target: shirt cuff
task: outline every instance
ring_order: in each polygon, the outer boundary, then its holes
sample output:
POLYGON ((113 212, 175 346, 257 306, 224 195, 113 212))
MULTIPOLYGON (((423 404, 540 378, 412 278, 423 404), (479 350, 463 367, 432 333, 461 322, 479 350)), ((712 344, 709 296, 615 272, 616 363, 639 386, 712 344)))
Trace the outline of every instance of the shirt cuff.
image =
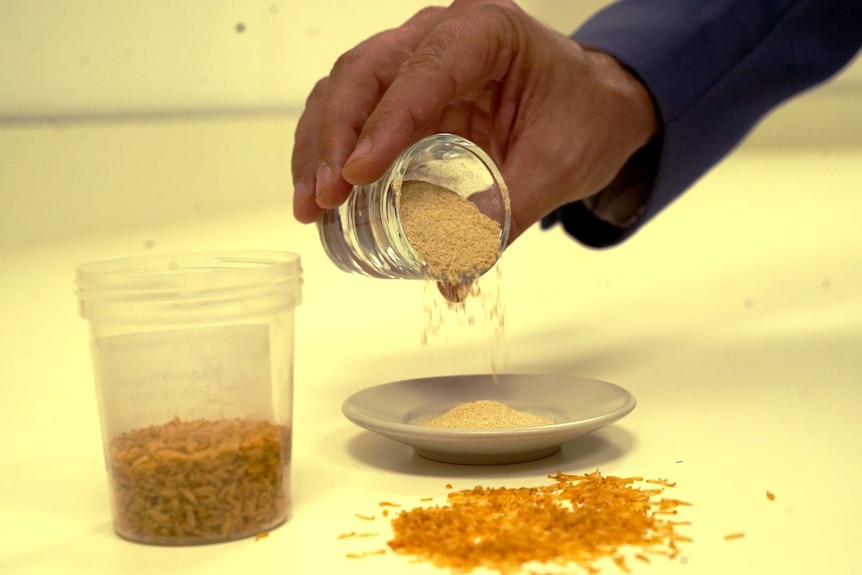
POLYGON ((646 145, 633 154, 611 183, 598 193, 582 200, 561 207, 542 219, 542 228, 546 229, 557 223, 561 224, 568 233, 580 242, 591 247, 607 247, 618 243, 631 234, 638 226, 652 189, 658 164, 661 147, 661 137, 657 136, 646 145))

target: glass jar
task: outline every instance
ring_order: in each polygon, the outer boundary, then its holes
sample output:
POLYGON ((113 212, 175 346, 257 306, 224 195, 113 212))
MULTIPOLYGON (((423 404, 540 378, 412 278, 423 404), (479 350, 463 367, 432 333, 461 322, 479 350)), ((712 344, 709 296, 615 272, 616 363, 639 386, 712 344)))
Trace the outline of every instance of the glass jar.
POLYGON ((442 133, 426 137, 403 151, 379 180, 367 185, 355 186, 346 202, 336 209, 326 210, 318 221, 320 238, 329 258, 342 270, 378 278, 431 279, 445 283, 468 284, 492 268, 494 263, 469 275, 456 278, 438 277, 431 273, 428 264, 409 241, 401 219, 400 192, 406 181, 425 182, 445 188, 474 203, 480 212, 495 221, 500 229, 497 259, 507 245, 510 223, 510 205, 508 191, 498 168, 488 154, 473 142, 452 134, 442 133))
POLYGON ((87 320, 115 532, 123 538, 148 544, 185 545, 227 541, 266 532, 286 521, 290 513, 290 476, 293 398, 294 310, 301 300, 301 264, 297 253, 264 251, 230 251, 137 256, 84 263, 76 269, 80 315, 87 320))

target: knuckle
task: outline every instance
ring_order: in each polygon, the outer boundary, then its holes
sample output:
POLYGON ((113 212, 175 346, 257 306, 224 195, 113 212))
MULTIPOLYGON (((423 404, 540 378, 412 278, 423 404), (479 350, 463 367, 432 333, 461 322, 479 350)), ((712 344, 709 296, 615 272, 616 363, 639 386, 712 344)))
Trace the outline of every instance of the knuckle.
POLYGON ((312 102, 316 101, 323 98, 327 92, 329 81, 329 77, 323 77, 316 82, 312 88, 306 100, 307 105, 312 102))
POLYGON ((420 9, 413 17, 410 21, 416 21, 425 20, 433 18, 437 18, 440 14, 445 8, 438 6, 427 6, 420 9))
POLYGON ((358 64, 362 62, 367 46, 367 41, 345 52, 338 56, 333 65, 332 70, 330 75, 336 75, 341 73, 346 70, 351 70, 358 64))
POLYGON ((436 43, 423 46, 412 54, 410 58, 406 59, 401 65, 399 71, 399 75, 408 75, 416 73, 425 73, 429 71, 436 71, 445 70, 446 64, 448 59, 446 51, 443 45, 436 43))

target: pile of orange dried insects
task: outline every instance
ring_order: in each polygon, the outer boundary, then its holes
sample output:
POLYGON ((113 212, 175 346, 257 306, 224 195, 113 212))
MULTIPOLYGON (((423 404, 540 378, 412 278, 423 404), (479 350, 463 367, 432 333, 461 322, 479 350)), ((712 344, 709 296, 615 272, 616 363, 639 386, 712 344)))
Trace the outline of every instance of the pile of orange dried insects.
MULTIPOLYGON (((392 551, 459 572, 467 572, 480 567, 503 573, 515 573, 544 566, 577 566, 589 573, 598 573, 596 562, 607 557, 628 573, 627 557, 647 563, 655 556, 674 558, 680 553, 678 544, 692 540, 676 530, 690 522, 677 520, 678 508, 691 504, 664 496, 665 489, 676 485, 665 480, 603 476, 597 471, 583 475, 572 475, 559 472, 548 477, 554 481, 549 485, 528 488, 482 487, 448 493, 447 504, 401 511, 391 519, 394 536, 387 544, 392 551)), ((347 556, 360 557, 385 553, 384 549, 347 556)), ((343 538, 366 535, 353 532, 339 536, 343 538)), ((381 501, 381 506, 392 505, 381 501)))

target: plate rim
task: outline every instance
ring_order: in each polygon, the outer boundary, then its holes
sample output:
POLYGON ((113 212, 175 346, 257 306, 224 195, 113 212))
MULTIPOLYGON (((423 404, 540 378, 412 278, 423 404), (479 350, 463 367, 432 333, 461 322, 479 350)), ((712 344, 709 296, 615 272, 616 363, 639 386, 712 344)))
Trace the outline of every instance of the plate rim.
POLYGON ((514 437, 537 437, 543 435, 556 436, 568 431, 574 431, 580 428, 599 424, 608 425, 623 418, 634 410, 637 405, 637 397, 627 389, 617 384, 598 379, 566 374, 506 372, 494 374, 484 373, 455 374, 403 379, 373 385, 354 392, 344 399, 341 406, 342 413, 350 422, 371 432, 380 433, 384 430, 397 434, 401 437, 421 439, 437 439, 441 441, 470 440, 491 440, 514 437), (599 384, 613 388, 624 395, 625 399, 622 405, 612 411, 589 418, 537 426, 485 429, 437 428, 370 417, 358 413, 351 407, 356 397, 384 387, 413 382, 426 382, 430 380, 445 380, 488 377, 493 375, 500 377, 514 377, 571 378, 599 384))

